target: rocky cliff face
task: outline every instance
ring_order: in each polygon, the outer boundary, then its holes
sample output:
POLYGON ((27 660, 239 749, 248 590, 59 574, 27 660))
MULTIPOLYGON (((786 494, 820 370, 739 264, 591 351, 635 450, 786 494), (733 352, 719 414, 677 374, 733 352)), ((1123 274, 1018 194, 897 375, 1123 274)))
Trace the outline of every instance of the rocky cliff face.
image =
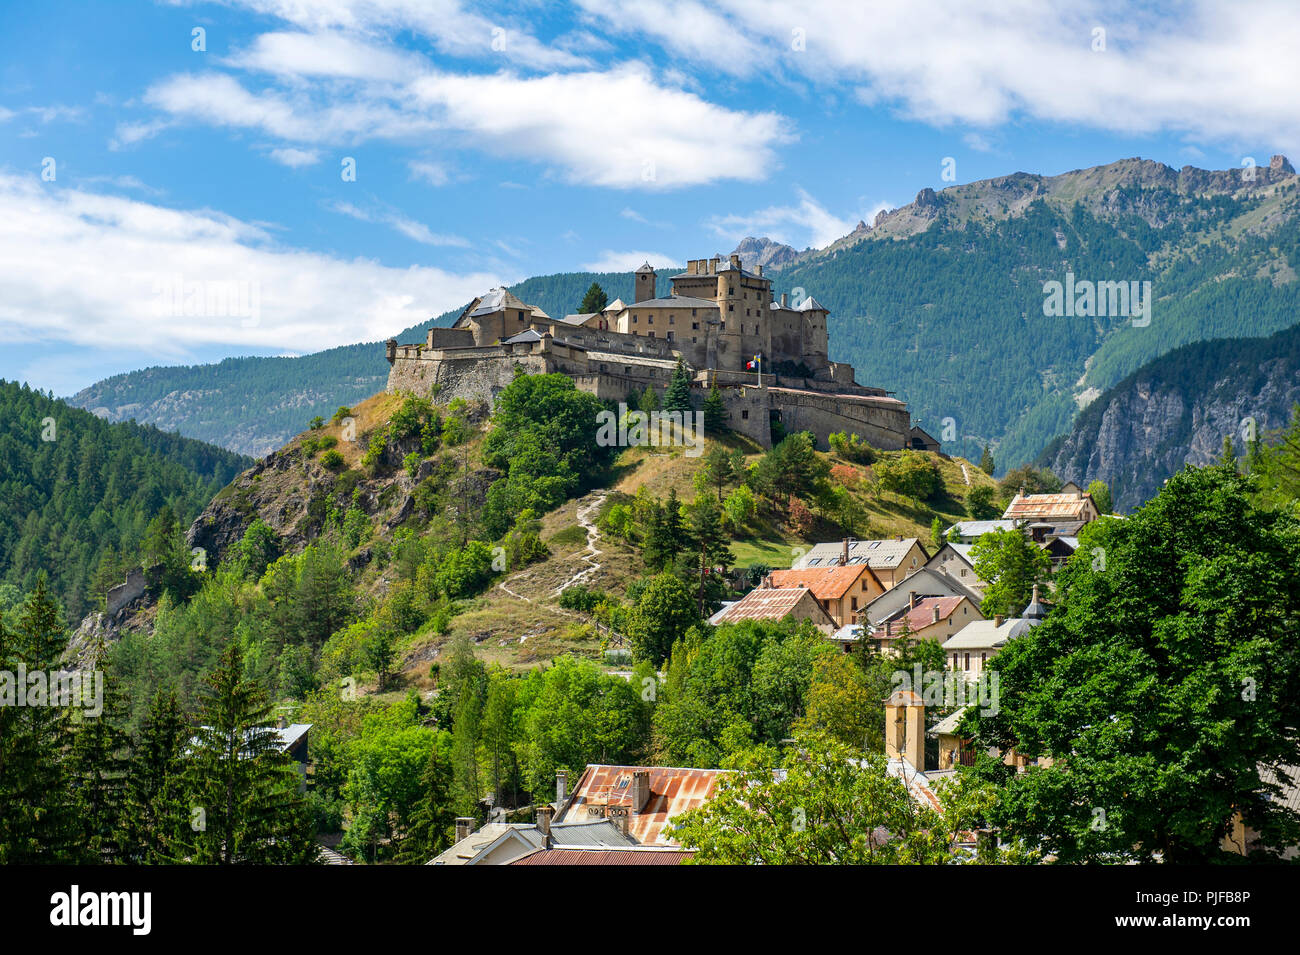
POLYGON ((1299 326, 1265 339, 1204 342, 1176 350, 1148 365, 1099 397, 1082 413, 1071 431, 1049 447, 1040 460, 1063 478, 1082 483, 1096 478, 1108 482, 1118 509, 1128 511, 1154 496, 1167 478, 1187 464, 1202 466, 1219 458, 1225 435, 1231 435, 1237 454, 1243 454, 1249 435, 1287 426, 1293 406, 1300 401, 1300 330, 1299 326))
POLYGON ((777 269, 797 258, 799 254, 793 247, 779 243, 765 237, 747 237, 739 243, 733 253, 741 256, 747 269, 761 264, 766 269, 777 269))

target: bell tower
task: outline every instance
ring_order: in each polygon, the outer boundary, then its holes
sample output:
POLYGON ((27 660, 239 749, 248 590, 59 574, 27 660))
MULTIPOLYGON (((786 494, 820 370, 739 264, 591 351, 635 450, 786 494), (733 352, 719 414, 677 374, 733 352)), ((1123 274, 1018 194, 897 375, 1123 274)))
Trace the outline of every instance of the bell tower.
POLYGON ((647 261, 635 273, 634 303, 638 303, 656 298, 656 289, 657 273, 647 261))

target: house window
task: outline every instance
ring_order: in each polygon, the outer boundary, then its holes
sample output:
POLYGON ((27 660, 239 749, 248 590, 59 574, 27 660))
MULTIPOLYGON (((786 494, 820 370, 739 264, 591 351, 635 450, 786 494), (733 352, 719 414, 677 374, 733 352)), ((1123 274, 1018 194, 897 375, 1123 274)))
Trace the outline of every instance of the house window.
POLYGON ((964 669, 969 672, 970 669, 970 654, 965 652, 964 657, 964 669))
POLYGON ((851 597, 851 610, 856 611, 858 608, 858 601, 856 597, 851 597))
POLYGON ((653 324, 654 322, 654 318, 653 314, 651 314, 647 316, 648 320, 648 324, 653 324))
POLYGON ((634 324, 638 323, 638 319, 635 313, 632 317, 632 321, 634 324))

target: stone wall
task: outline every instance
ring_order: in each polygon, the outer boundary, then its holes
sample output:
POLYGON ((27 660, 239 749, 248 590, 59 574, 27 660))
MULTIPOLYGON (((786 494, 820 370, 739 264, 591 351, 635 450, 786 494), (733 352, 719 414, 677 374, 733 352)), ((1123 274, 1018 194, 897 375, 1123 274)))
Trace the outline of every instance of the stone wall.
POLYGON ((780 412, 780 422, 788 433, 807 430, 815 435, 819 448, 827 447, 829 434, 836 432, 856 433, 874 447, 884 450, 895 450, 906 447, 910 428, 910 416, 904 404, 896 399, 885 397, 819 393, 774 387, 770 390, 772 407, 780 412))

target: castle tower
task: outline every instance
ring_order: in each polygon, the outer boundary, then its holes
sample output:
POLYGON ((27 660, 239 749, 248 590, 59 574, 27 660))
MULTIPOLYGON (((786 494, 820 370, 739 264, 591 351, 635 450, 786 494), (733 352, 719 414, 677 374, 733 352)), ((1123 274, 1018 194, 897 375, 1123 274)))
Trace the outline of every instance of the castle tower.
POLYGON ((644 265, 635 271, 634 303, 652 300, 656 297, 656 273, 652 266, 647 261, 644 265))

